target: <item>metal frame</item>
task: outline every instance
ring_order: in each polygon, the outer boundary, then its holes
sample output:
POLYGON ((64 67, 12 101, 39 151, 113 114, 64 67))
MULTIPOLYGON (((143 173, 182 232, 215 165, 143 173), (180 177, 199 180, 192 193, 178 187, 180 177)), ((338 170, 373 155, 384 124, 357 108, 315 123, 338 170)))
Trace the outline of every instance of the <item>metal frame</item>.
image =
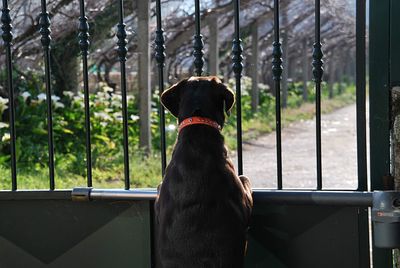
MULTIPOLYGON (((370 7, 369 44, 369 69, 370 89, 369 93, 370 103, 370 162, 371 160, 370 170, 371 190, 385 190, 385 177, 389 176, 391 172, 390 167, 390 105, 391 98, 390 93, 390 62, 389 58, 390 48, 390 14, 391 0, 370 0, 370 7)), ((390 267, 392 264, 392 253, 390 250, 373 248, 373 263, 374 267, 390 267)))
MULTIPOLYGON (((373 192, 349 191, 292 191, 278 190, 266 191, 262 189, 253 189, 253 197, 255 202, 264 202, 269 204, 290 205, 316 205, 343 206, 372 207, 373 192)), ((155 200, 157 196, 157 191, 153 189, 123 190, 117 189, 104 189, 82 188, 74 188, 71 194, 72 200, 77 201, 106 200, 155 200)))
MULTIPOLYGON (((265 202, 269 204, 290 205, 321 205, 371 207, 372 203, 373 192, 351 191, 310 191, 294 190, 290 191, 286 190, 271 190, 267 191, 263 189, 253 189, 253 197, 256 202, 265 202)), ((149 200, 151 201, 156 199, 157 195, 156 189, 137 189, 133 190, 113 189, 100 189, 88 187, 78 187, 71 190, 67 190, 47 191, 43 190, 33 191, 0 191, 0 200, 15 200, 38 199, 71 199, 75 201, 110 200, 149 200)))
MULTIPOLYGON (((357 141, 358 156, 357 160, 359 183, 357 190, 365 191, 367 187, 365 97, 365 0, 357 0, 357 15, 356 19, 357 33, 356 39, 357 45, 357 141)), ((321 85, 323 73, 322 49, 320 27, 320 0, 315 0, 315 42, 313 46, 312 61, 314 79, 316 91, 316 153, 317 165, 316 190, 323 190, 322 169, 321 140, 321 85)), ((83 82, 85 111, 87 187, 93 187, 92 173, 90 121, 89 99, 88 60, 90 41, 88 20, 85 14, 85 0, 80 0, 79 4, 80 12, 78 31, 79 44, 81 51, 83 67, 83 82)), ((274 0, 274 33, 272 69, 276 95, 276 143, 277 165, 277 190, 283 190, 282 165, 282 158, 280 84, 282 79, 282 52, 280 40, 279 8, 280 0, 274 0)), ((236 113, 238 173, 243 175, 242 142, 241 101, 241 80, 243 68, 242 43, 240 32, 240 0, 233 0, 234 38, 232 45, 232 69, 235 77, 236 97, 236 113)), ((50 51, 51 43, 50 18, 46 8, 46 0, 41 0, 40 26, 41 40, 44 52, 47 102, 47 117, 48 127, 50 190, 55 190, 54 171, 54 141, 53 141, 51 96, 50 51)), ((127 100, 125 63, 127 52, 127 44, 123 10, 123 0, 118 0, 117 55, 120 61, 123 123, 124 175, 125 189, 130 190, 127 100)), ((165 49, 161 14, 162 10, 161 1, 157 0, 156 5, 157 28, 155 42, 155 56, 157 63, 159 76, 159 94, 164 91, 164 75, 165 49)), ((204 45, 201 33, 201 19, 200 0, 194 0, 195 10, 195 32, 193 41, 194 73, 199 76, 203 75, 204 55, 203 49, 204 45)), ((4 43, 7 48, 7 68, 9 75, 9 91, 13 91, 11 77, 12 70, 11 61, 11 53, 12 29, 7 0, 3 0, 3 37, 4 43)), ((10 106, 10 119, 12 154, 12 191, 17 191, 16 160, 14 147, 16 139, 14 127, 14 107, 10 106)), ((164 109, 159 103, 161 143, 161 164, 163 175, 167 164, 166 153, 165 120, 164 109)))

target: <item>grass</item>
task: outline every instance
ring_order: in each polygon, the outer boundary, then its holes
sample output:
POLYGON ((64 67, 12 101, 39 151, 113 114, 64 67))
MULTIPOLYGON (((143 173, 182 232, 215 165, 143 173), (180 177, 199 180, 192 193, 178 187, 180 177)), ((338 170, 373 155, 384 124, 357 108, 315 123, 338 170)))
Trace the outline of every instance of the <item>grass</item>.
MULTIPOLYGON (((150 187, 156 187, 161 180, 161 161, 159 153, 155 153, 149 157, 145 157, 139 153, 134 153, 130 155, 130 164, 131 188, 150 187)), ((93 186, 97 188, 124 188, 124 183, 123 179, 124 175, 123 157, 121 153, 113 163, 109 163, 93 169, 93 186)), ((269 108, 263 112, 262 107, 260 112, 251 116, 248 120, 242 120, 243 137, 243 141, 248 141, 257 137, 274 131, 275 127, 275 115, 269 108)), ((28 168, 18 165, 18 189, 49 189, 49 182, 48 169, 40 165, 28 168)), ((62 163, 58 163, 55 172, 55 179, 56 189, 68 189, 81 186, 86 186, 86 179, 84 174, 77 175, 68 171, 62 163)), ((311 119, 315 116, 315 104, 311 103, 304 103, 296 107, 292 107, 282 110, 282 126, 284 127, 292 122, 311 119)), ((328 113, 355 102, 355 90, 354 86, 350 86, 345 90, 343 94, 335 96, 333 99, 328 99, 326 95, 323 95, 321 105, 322 113, 328 113)), ((236 146, 236 135, 235 120, 232 116, 228 121, 223 131, 228 149, 233 150, 236 146)), ((0 166, 0 190, 8 190, 11 188, 10 169, 0 166)), ((167 154, 170 156, 171 150, 171 145, 167 154)), ((134 152, 133 147, 129 152, 134 152)))
MULTIPOLYGON (((136 155, 131 155, 130 160, 131 187, 136 188, 157 186, 161 179, 160 157, 156 155, 149 157, 144 157, 136 155)), ((120 164, 112 165, 112 168, 104 169, 94 168, 92 172, 94 188, 124 188, 124 169, 121 158, 120 164)), ((18 189, 49 189, 49 175, 47 168, 39 167, 41 168, 18 168, 17 172, 18 180, 18 189)), ((75 187, 86 187, 86 179, 84 175, 78 175, 67 171, 58 165, 55 170, 55 183, 57 189, 69 189, 75 187)), ((7 190, 11 188, 10 169, 0 166, 0 190, 7 190)))

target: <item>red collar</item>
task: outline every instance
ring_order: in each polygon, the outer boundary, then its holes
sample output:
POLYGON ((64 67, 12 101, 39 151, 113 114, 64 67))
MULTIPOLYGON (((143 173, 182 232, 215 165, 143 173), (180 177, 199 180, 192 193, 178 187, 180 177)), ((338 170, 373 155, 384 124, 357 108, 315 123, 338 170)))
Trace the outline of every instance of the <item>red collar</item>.
POLYGON ((200 124, 207 125, 215 128, 219 130, 221 130, 222 129, 220 125, 216 122, 210 119, 203 117, 190 117, 185 119, 179 124, 178 128, 178 132, 179 132, 184 128, 191 125, 200 124))

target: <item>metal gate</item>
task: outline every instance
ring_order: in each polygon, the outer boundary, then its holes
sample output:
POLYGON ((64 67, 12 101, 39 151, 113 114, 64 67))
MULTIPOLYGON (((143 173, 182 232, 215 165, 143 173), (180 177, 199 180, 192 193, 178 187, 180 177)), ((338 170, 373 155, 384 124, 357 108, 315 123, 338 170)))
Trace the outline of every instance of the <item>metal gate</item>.
MULTIPOLYGON (((12 72, 12 45, 11 22, 7 0, 3 0, 2 19, 3 40, 6 49, 10 106, 11 159, 12 183, 10 191, 0 191, 0 267, 61 267, 73 265, 77 267, 150 267, 155 264, 153 233, 153 203, 156 196, 156 189, 130 189, 128 147, 125 63, 126 59, 126 35, 123 12, 123 1, 119 0, 118 49, 121 71, 121 82, 123 118, 125 189, 94 189, 92 181, 88 71, 87 60, 89 44, 88 39, 89 26, 85 14, 85 2, 80 0, 79 41, 82 57, 84 83, 86 132, 87 188, 76 188, 72 190, 56 190, 54 179, 54 163, 51 101, 48 101, 49 184, 49 191, 30 191, 18 190, 15 148, 15 141, 12 72), (75 201, 93 201, 89 202, 70 202, 75 201)), ((317 165, 316 188, 308 191, 290 191, 283 189, 281 146, 281 110, 280 94, 276 94, 277 190, 254 190, 255 207, 250 230, 246 267, 370 267, 370 256, 368 207, 372 206, 372 192, 368 192, 366 129, 366 57, 365 52, 366 0, 356 0, 356 54, 358 187, 356 191, 329 191, 324 189, 321 150, 321 85, 323 73, 323 57, 320 32, 320 0, 315 0, 315 42, 313 46, 313 71, 316 94, 316 153, 317 165)), ((388 66, 392 56, 397 57, 400 34, 392 38, 390 34, 398 30, 393 27, 398 19, 394 15, 400 8, 395 0, 372 0, 370 4, 370 38, 371 168, 371 190, 384 190, 382 177, 390 175, 389 164, 389 88, 397 83, 394 77, 399 77, 399 64, 388 66), (390 53, 380 53, 391 47, 390 53)), ((237 104, 241 104, 242 48, 240 34, 240 9, 239 0, 233 0, 235 36, 232 48, 232 66, 236 82, 237 104)), ((40 28, 41 40, 44 54, 47 100, 51 100, 50 49, 50 16, 46 9, 46 0, 41 0, 40 28)), ((158 68, 158 83, 161 93, 164 88, 164 72, 165 50, 162 23, 162 9, 160 0, 156 0, 157 28, 155 42, 155 57, 158 68)), ((274 0, 273 76, 276 92, 280 92, 282 54, 279 33, 279 0, 274 0)), ((195 0, 194 66, 196 75, 203 75, 203 44, 201 31, 200 0, 195 0)), ((373 267, 391 267, 392 251, 373 248, 373 267)), ((237 105, 237 139, 238 173, 243 175, 242 150, 241 105, 237 105)), ((160 106, 160 124, 162 159, 162 171, 167 167, 164 108, 160 106)))

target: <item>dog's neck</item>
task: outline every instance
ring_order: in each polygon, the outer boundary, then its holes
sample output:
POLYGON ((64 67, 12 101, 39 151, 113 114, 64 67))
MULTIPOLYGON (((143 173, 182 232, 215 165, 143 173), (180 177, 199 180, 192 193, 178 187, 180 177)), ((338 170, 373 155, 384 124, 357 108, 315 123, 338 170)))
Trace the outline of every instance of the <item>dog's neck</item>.
POLYGON ((185 168, 190 166, 191 168, 194 162, 197 169, 201 170, 208 167, 208 161, 221 161, 221 166, 227 161, 228 155, 227 150, 224 144, 224 137, 219 129, 205 124, 198 124, 190 127, 184 127, 179 133, 174 149, 172 157, 177 160, 177 163, 184 163, 181 167, 185 168))
POLYGON ((179 124, 178 128, 178 132, 180 132, 182 129, 191 125, 199 125, 197 124, 206 125, 212 127, 220 131, 222 129, 220 125, 215 121, 205 117, 194 116, 196 117, 190 117, 185 119, 179 124))

